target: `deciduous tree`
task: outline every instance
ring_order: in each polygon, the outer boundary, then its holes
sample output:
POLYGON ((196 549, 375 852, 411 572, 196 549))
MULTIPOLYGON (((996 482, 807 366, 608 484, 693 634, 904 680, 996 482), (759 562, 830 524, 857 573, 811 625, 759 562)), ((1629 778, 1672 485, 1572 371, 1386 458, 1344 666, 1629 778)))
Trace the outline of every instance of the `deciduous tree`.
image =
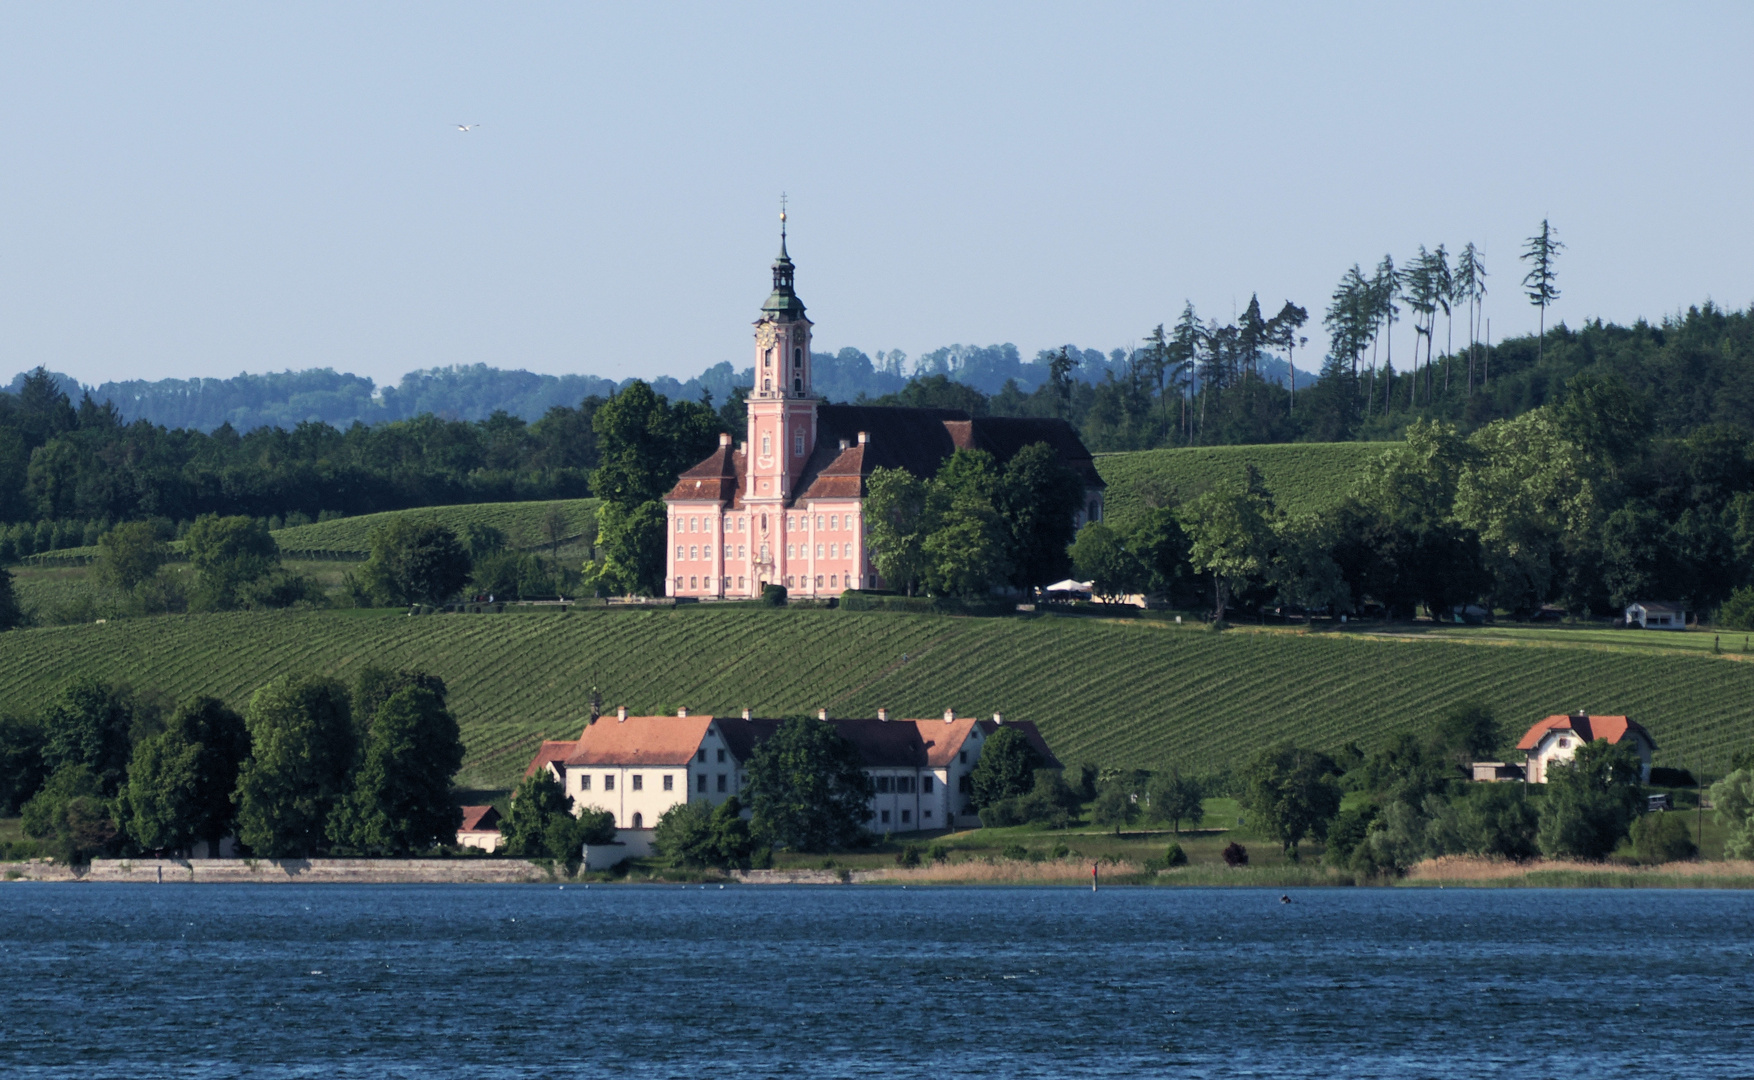
POLYGON ((245 715, 253 751, 239 778, 239 838, 258 855, 275 858, 311 856, 326 849, 326 826, 336 806, 348 794, 356 750, 356 738, 348 693, 342 684, 327 677, 288 675, 276 679, 253 694, 245 715))
POLYGON ((352 789, 329 820, 328 836, 336 845, 370 855, 401 856, 454 842, 462 811, 450 798, 451 780, 463 761, 464 749, 458 727, 440 694, 425 686, 409 685, 395 692, 378 708, 371 721, 364 754, 352 789))
POLYGON ((856 842, 870 813, 868 806, 875 787, 864 773, 858 750, 826 722, 806 717, 792 717, 758 747, 750 760, 746 790, 753 813, 754 835, 771 844, 803 851, 839 850, 856 842))
POLYGON ((1326 755, 1283 740, 1257 754, 1247 768, 1245 803, 1263 829, 1280 842, 1287 853, 1295 858, 1299 842, 1309 835, 1320 839, 1339 810, 1342 794, 1334 761, 1326 755))
POLYGON ((470 558, 454 532, 443 524, 403 514, 370 531, 371 555, 363 570, 369 589, 380 604, 395 605, 418 603, 439 604, 456 594, 467 582, 473 567, 470 558))
POLYGON ((163 732, 143 740, 135 749, 120 801, 120 817, 136 843, 148 850, 186 849, 198 841, 216 842, 235 832, 237 819, 236 789, 242 763, 250 756, 249 733, 242 717, 217 699, 202 696, 185 703, 173 715, 163 732))

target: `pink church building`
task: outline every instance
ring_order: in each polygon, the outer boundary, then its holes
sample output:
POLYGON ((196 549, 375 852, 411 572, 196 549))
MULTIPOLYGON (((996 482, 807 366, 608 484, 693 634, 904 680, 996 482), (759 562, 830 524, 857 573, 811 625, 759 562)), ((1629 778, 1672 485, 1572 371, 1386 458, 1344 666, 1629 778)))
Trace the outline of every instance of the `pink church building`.
POLYGON ((900 467, 926 479, 958 448, 987 450, 1002 463, 1030 443, 1047 443, 1084 482, 1087 493, 1076 523, 1101 519, 1103 483, 1074 428, 1061 419, 971 417, 960 410, 826 404, 813 393, 811 375, 811 323, 794 288, 794 266, 787 253, 783 226, 780 252, 772 267, 773 288, 755 324, 755 381, 747 401, 747 438, 736 446, 728 433, 712 455, 684 472, 669 495, 666 594, 685 598, 759 597, 765 584, 779 584, 797 596, 829 596, 847 589, 881 588, 866 540, 864 514, 865 484, 873 469, 900 467))

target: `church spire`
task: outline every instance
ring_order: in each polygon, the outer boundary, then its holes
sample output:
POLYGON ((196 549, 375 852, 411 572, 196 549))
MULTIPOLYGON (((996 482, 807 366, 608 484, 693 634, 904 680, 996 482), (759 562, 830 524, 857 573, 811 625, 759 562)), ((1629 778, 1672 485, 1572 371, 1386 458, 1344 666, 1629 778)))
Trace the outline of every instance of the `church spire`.
POLYGON ((805 307, 794 291, 794 267, 786 248, 788 214, 786 210, 787 197, 782 193, 780 218, 781 228, 781 249, 772 266, 773 278, 773 291, 762 307, 763 317, 781 321, 792 321, 804 318, 805 307))

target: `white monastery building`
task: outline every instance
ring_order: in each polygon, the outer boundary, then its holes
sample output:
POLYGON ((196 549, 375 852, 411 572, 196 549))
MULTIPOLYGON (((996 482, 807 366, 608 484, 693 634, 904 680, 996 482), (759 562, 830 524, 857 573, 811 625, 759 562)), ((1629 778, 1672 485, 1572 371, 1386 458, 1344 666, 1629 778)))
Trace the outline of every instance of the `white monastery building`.
MULTIPOLYGON (((757 745, 781 726, 778 719, 692 715, 684 708, 675 716, 632 716, 622 709, 589 722, 577 740, 544 742, 524 776, 546 769, 562 786, 576 814, 588 809, 611 812, 626 855, 649 855, 653 830, 663 813, 680 802, 699 801, 714 806, 743 791, 746 767, 757 745)), ((822 717, 859 750, 864 770, 876 787, 865 828, 871 831, 899 833, 979 825, 970 801, 970 777, 986 739, 1002 725, 1022 731, 1048 768, 1062 768, 1032 723, 959 717, 949 710, 940 718, 925 720, 890 719, 885 709, 875 719, 822 717)))
POLYGON ((699 598, 754 597, 768 584, 783 585, 796 596, 835 595, 846 589, 880 588, 867 544, 863 510, 867 479, 875 467, 901 468, 926 479, 957 449, 986 449, 1002 464, 1028 444, 1047 443, 1085 484, 1085 498, 1075 523, 1101 519, 1104 482, 1072 425, 1060 419, 973 417, 959 410, 826 404, 812 392, 811 323, 794 289, 794 266, 786 251, 782 213, 782 246, 773 267, 773 290, 755 323, 755 382, 748 399, 746 440, 735 446, 727 433, 715 453, 683 473, 668 497, 667 595, 699 598))

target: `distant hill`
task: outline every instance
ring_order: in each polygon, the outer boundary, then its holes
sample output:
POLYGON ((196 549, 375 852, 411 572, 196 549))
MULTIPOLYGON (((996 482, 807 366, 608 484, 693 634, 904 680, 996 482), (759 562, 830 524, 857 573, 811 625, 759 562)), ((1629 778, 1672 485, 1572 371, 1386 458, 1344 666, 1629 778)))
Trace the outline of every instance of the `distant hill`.
POLYGON ((1110 521, 1125 524, 1148 507, 1186 502, 1224 480, 1243 481, 1249 464, 1258 469, 1278 508, 1294 513, 1323 510, 1335 504, 1348 492, 1367 464, 1399 443, 1306 443, 1162 449, 1096 455, 1097 469, 1109 486, 1105 498, 1105 514, 1110 521))
MULTIPOLYGON (((321 368, 215 378, 112 381, 86 387, 66 374, 52 373, 56 382, 76 404, 87 391, 97 402, 110 401, 128 421, 142 419, 171 428, 185 428, 209 432, 227 423, 241 434, 263 426, 291 429, 304 422, 322 422, 336 427, 408 419, 424 414, 477 422, 501 411, 533 422, 556 406, 575 407, 588 396, 608 397, 629 384, 591 375, 549 375, 477 364, 407 372, 396 385, 380 387, 368 377, 321 368)), ((876 398, 902 390, 911 375, 943 374, 992 396, 1013 380, 1027 393, 1047 381, 1047 350, 1026 363, 1014 345, 955 346, 933 350, 909 364, 904 353, 878 353, 876 360, 856 348, 813 354, 816 389, 830 401, 844 402, 876 398)), ((674 400, 699 400, 704 394, 720 405, 738 388, 753 385, 753 369, 721 362, 686 380, 663 375, 648 379, 656 391, 674 400)), ((1067 346, 1081 361, 1075 377, 1091 385, 1124 368, 1124 354, 1067 346)), ((1283 383, 1288 373, 1282 358, 1262 357, 1262 377, 1283 383)), ((1315 375, 1299 371, 1299 386, 1313 383, 1315 375)), ((24 378, 20 372, 9 388, 16 394, 24 378)))
POLYGON ((1279 737, 1333 752, 1354 741, 1369 749, 1398 729, 1427 727, 1458 702, 1479 699, 1495 709, 1508 745, 1536 718, 1577 708, 1634 715, 1655 733, 1658 763, 1718 769, 1754 736, 1746 702, 1754 697, 1754 665, 1668 647, 1704 636, 1553 630, 1475 638, 1467 627, 1385 638, 1353 633, 1255 632, 1053 616, 998 619, 701 605, 661 610, 602 609, 521 614, 408 616, 396 611, 352 610, 175 616, 0 633, 0 698, 11 712, 38 713, 76 676, 119 679, 178 698, 206 692, 242 707, 255 689, 283 672, 314 671, 349 679, 365 664, 422 668, 444 677, 468 747, 461 783, 486 787, 510 786, 542 738, 577 737, 595 686, 609 708, 672 712, 679 706, 734 717, 745 706, 769 717, 826 708, 841 715, 874 715, 880 705, 906 718, 999 713, 1037 723, 1063 761, 1126 767, 1206 769, 1236 766, 1279 737))
POLYGON ((429 507, 356 516, 280 529, 272 533, 286 557, 313 556, 355 556, 363 558, 369 554, 371 530, 397 517, 441 522, 462 537, 472 524, 498 529, 513 548, 532 548, 546 543, 545 525, 549 515, 558 509, 567 523, 560 541, 575 539, 592 529, 599 499, 582 499, 505 503, 487 503, 429 507))

